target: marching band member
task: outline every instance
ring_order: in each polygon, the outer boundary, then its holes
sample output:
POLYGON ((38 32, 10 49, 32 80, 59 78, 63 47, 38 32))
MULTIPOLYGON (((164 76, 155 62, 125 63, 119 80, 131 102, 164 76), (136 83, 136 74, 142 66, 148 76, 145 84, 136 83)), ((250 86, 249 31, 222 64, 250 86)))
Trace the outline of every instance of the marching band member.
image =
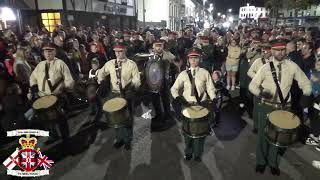
MULTIPOLYGON (((120 43, 114 46, 114 50, 116 55, 116 59, 111 60, 106 63, 100 70, 98 74, 98 83, 102 86, 105 84, 101 82, 104 81, 107 76, 110 76, 111 92, 109 93, 109 97, 115 97, 119 96, 124 97, 127 101, 129 109, 130 115, 132 118, 132 111, 131 104, 134 97, 134 91, 138 90, 141 84, 139 71, 136 63, 126 57, 126 47, 124 43, 120 43)), ((132 132, 132 125, 130 126, 115 128, 116 132, 117 138, 114 143, 113 147, 117 149, 123 146, 127 150, 131 150, 132 132)))
MULTIPOLYGON (((171 89, 171 93, 173 97, 180 105, 181 108, 190 106, 192 104, 204 105, 206 101, 211 100, 213 101, 216 97, 215 90, 211 77, 208 71, 204 69, 199 67, 199 64, 201 53, 200 49, 196 48, 191 48, 188 54, 188 57, 191 68, 186 70, 180 73, 171 89), (182 94, 179 94, 180 90, 182 90, 182 94)), ((185 134, 184 133, 185 141, 185 160, 190 161, 193 156, 195 161, 201 161, 201 156, 203 152, 203 148, 205 140, 205 137, 197 138, 192 138, 185 134)), ((213 117, 211 117, 210 121, 213 121, 213 117)))
POLYGON ((272 57, 270 58, 270 62, 263 65, 254 77, 249 85, 249 89, 253 94, 261 99, 260 113, 263 118, 259 119, 258 128, 258 139, 256 153, 256 172, 263 173, 265 170, 266 166, 269 166, 273 175, 280 176, 279 161, 279 148, 269 143, 266 138, 265 131, 267 123, 267 114, 268 114, 275 110, 281 109, 290 110, 290 89, 293 79, 297 81, 299 86, 302 90, 304 95, 301 101, 301 106, 307 107, 311 101, 309 97, 311 93, 311 83, 301 69, 293 62, 287 59, 286 58, 286 40, 282 39, 277 39, 271 42, 272 46, 272 57))

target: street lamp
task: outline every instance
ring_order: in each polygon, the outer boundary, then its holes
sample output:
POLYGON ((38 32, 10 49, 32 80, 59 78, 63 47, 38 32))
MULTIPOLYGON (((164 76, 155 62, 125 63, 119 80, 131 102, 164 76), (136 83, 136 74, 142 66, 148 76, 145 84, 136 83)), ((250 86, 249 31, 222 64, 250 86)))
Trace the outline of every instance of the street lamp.
POLYGON ((221 13, 219 12, 216 14, 219 16, 221 16, 221 13))
POLYGON ((232 11, 232 9, 228 9, 228 12, 231 13, 232 11))

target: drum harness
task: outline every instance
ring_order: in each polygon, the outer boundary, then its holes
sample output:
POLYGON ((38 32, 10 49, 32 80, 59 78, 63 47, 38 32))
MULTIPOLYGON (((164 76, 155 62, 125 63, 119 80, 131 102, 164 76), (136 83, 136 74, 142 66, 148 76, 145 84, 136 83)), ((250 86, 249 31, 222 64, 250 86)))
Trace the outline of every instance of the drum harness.
MULTIPOLYGON (((270 66, 273 79, 276 85, 277 90, 281 104, 281 109, 284 109, 287 102, 289 98, 289 94, 291 93, 288 93, 285 99, 284 99, 279 83, 277 76, 276 70, 272 61, 268 63, 270 64, 270 66)), ((281 74, 281 69, 279 69, 279 70, 281 74)))
POLYGON ((117 84, 119 87, 120 93, 120 97, 124 97, 124 95, 121 79, 121 70, 122 62, 120 61, 119 63, 115 62, 115 68, 117 80, 117 84))
MULTIPOLYGON (((192 88, 191 92, 191 96, 193 96, 193 91, 194 93, 194 95, 196 99, 198 105, 202 102, 200 102, 201 100, 199 96, 198 92, 195 85, 195 77, 193 77, 191 73, 191 69, 190 67, 187 71, 188 76, 192 87, 190 88, 192 88)), ((214 131, 213 126, 212 128, 209 122, 211 132, 210 133, 210 134, 214 133, 214 131)), ((188 128, 190 128, 190 124, 188 124, 188 128)), ((207 91, 204 92, 208 95, 207 91)))
MULTIPOLYGON (((62 78, 53 85, 52 84, 51 80, 49 76, 49 65, 50 64, 46 63, 45 68, 45 80, 47 80, 49 88, 52 94, 54 92, 59 85, 63 82, 63 78, 62 78)), ((44 88, 44 85, 43 86, 44 88)))

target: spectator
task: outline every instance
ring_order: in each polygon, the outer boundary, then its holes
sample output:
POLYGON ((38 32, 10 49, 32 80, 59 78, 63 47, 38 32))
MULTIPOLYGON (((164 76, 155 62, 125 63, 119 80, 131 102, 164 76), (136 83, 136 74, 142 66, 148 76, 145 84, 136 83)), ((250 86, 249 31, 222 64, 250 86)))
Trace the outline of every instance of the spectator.
POLYGON ((227 87, 228 91, 231 87, 231 90, 235 90, 236 76, 237 71, 238 73, 239 60, 241 52, 241 49, 238 44, 240 43, 234 39, 232 39, 231 42, 230 46, 228 48, 228 55, 226 61, 227 80, 227 87))

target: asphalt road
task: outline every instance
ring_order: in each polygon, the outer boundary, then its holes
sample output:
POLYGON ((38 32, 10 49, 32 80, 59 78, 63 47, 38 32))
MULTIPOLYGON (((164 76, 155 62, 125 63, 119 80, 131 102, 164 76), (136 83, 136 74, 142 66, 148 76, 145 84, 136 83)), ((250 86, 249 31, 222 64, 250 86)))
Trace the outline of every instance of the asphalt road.
MULTIPOLYGON (((184 143, 181 134, 181 123, 178 122, 169 129, 161 132, 151 132, 150 129, 151 120, 138 117, 135 118, 132 151, 119 150, 115 150, 112 146, 114 138, 114 133, 113 129, 107 128, 102 124, 94 126, 85 123, 88 117, 88 111, 83 111, 73 118, 71 127, 80 133, 72 134, 72 138, 64 144, 59 141, 48 146, 42 145, 41 150, 51 159, 55 161, 54 165, 50 170, 50 175, 40 178, 33 179, 56 180, 128 180, 230 180, 245 180, 252 179, 267 180, 271 179, 280 180, 318 180, 320 177, 320 170, 316 169, 312 166, 312 160, 320 160, 320 152, 317 152, 314 147, 298 144, 287 150, 280 163, 281 175, 277 177, 271 175, 268 168, 263 175, 254 173, 255 163, 255 157, 256 135, 251 132, 252 128, 252 121, 246 117, 241 118, 241 114, 237 109, 237 104, 230 104, 223 109, 220 125, 214 130, 214 134, 206 138, 204 154, 200 163, 192 161, 186 162, 183 158, 184 143)), ((6 174, 4 166, 0 166, 0 180, 11 179, 6 174)), ((46 139, 39 139, 39 145, 46 139)), ((144 112, 148 111, 144 108, 144 112)))

